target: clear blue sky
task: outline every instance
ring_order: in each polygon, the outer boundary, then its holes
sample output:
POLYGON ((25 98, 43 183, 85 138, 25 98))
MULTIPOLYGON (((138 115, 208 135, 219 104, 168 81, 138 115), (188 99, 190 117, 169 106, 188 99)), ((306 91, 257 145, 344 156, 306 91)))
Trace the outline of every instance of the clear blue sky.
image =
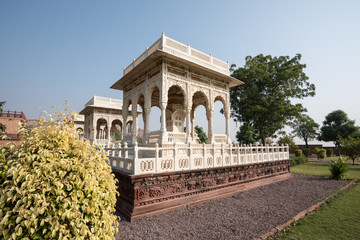
MULTIPOLYGON (((75 110, 80 111, 85 103, 94 95, 122 99, 122 92, 108 88, 122 76, 122 69, 154 42, 164 32, 168 36, 218 58, 242 66, 247 55, 270 54, 274 56, 302 54, 302 62, 307 64, 306 73, 316 86, 316 96, 301 101, 308 110, 308 114, 320 124, 328 113, 337 109, 343 109, 360 126, 360 110, 359 105, 360 79, 358 70, 360 66, 360 1, 181 1, 19 1, 1 0, 0 5, 0 70, 1 92, 0 101, 6 101, 5 110, 24 111, 29 120, 39 117, 41 106, 48 109, 51 104, 60 105, 66 98, 75 110)), ((206 119, 200 108, 197 123, 207 129, 206 119)), ((223 121, 219 122, 215 118, 215 132, 223 134, 223 121)), ((231 131, 233 137, 237 128, 232 122, 231 131)), ((158 121, 157 116, 153 122, 158 121)))

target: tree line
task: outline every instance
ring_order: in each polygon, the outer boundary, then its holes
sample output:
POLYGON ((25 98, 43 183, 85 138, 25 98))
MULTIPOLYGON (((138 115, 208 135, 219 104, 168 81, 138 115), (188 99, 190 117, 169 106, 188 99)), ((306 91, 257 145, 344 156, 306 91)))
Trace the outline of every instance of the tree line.
POLYGON ((309 82, 309 78, 304 71, 307 65, 301 62, 301 54, 297 54, 293 57, 286 56, 274 57, 260 54, 254 57, 247 56, 243 67, 236 68, 236 65, 232 64, 230 69, 231 76, 244 82, 246 84, 231 88, 230 93, 232 116, 235 121, 240 124, 239 130, 236 135, 237 141, 243 144, 252 144, 256 142, 260 142, 265 145, 268 139, 276 138, 280 136, 290 138, 294 135, 304 140, 306 147, 308 147, 308 142, 315 139, 327 142, 331 141, 338 147, 351 139, 360 142, 360 128, 355 125, 355 121, 350 119, 344 111, 338 110, 329 113, 326 117, 321 128, 311 117, 306 114, 307 110, 301 103, 293 103, 293 100, 302 99, 315 96, 315 85, 309 82), (286 135, 283 130, 285 126, 289 126, 293 128, 292 135, 286 135))

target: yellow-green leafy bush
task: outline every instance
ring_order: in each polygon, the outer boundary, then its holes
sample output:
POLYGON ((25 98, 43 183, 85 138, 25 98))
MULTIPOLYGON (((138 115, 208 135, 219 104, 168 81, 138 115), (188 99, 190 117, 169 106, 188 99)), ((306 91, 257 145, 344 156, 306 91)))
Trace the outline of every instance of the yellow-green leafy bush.
POLYGON ((102 151, 97 149, 86 140, 80 140, 73 125, 71 113, 57 113, 55 108, 55 113, 50 115, 50 120, 41 119, 39 125, 32 130, 21 129, 22 143, 18 146, 12 146, 8 149, 2 148, 0 154, 0 239, 113 239, 117 223, 115 214, 116 192, 115 180, 110 168, 106 161, 106 154, 102 151))
POLYGON ((326 150, 324 149, 315 148, 316 150, 317 158, 320 159, 325 159, 326 155, 326 150))

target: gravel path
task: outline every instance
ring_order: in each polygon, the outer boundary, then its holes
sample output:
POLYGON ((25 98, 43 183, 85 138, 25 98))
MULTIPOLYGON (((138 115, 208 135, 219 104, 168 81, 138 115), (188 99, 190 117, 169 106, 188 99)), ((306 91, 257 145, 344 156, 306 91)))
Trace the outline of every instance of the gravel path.
POLYGON ((134 222, 120 221, 119 227, 119 231, 116 235, 116 239, 198 239, 251 239, 261 236, 280 224, 284 223, 301 211, 304 210, 333 193, 339 188, 347 184, 343 181, 337 181, 314 176, 294 174, 294 178, 276 183, 248 190, 240 193, 232 197, 209 201, 204 204, 138 220, 134 222))

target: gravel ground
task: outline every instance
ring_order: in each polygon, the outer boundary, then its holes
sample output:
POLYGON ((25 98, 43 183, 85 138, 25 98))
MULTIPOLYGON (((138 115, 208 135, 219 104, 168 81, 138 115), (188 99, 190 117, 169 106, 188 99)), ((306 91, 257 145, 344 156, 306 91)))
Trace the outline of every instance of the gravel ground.
POLYGON ((343 181, 337 181, 314 176, 294 174, 294 178, 248 190, 231 197, 210 201, 203 204, 138 220, 134 222, 120 221, 119 227, 119 231, 116 235, 116 239, 198 239, 251 239, 259 237, 279 225, 290 219, 298 213, 304 210, 335 192, 339 188, 347 184, 343 181))

